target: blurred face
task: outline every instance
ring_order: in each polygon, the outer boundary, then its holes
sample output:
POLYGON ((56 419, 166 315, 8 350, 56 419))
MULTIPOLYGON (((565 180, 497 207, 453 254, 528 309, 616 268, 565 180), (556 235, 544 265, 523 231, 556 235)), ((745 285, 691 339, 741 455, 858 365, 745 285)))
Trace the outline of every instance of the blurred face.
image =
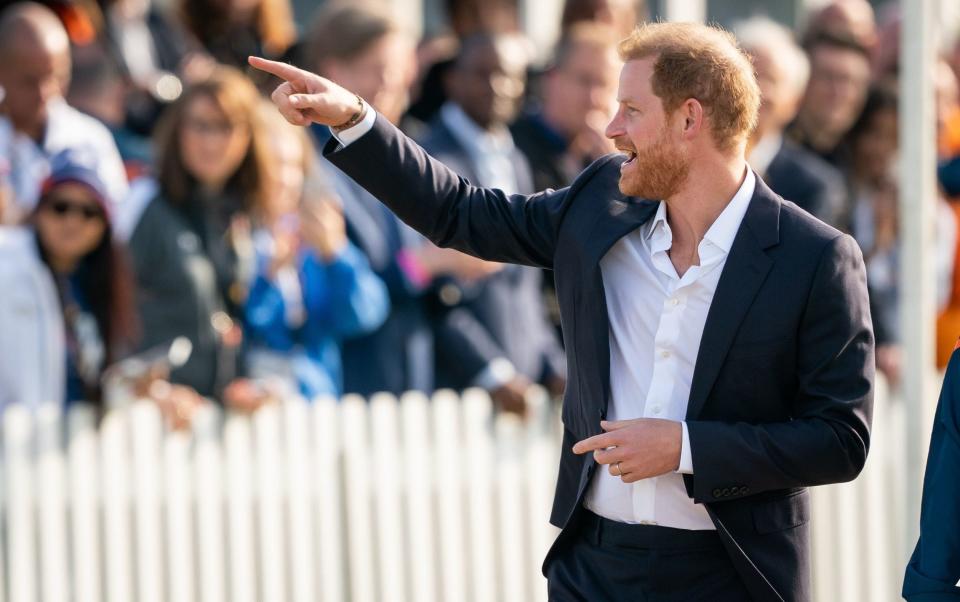
POLYGON ((624 194, 652 200, 664 200, 676 194, 686 179, 690 166, 690 158, 687 150, 675 132, 674 117, 665 113, 661 99, 653 93, 651 82, 654 59, 631 60, 625 64, 621 72, 618 95, 618 110, 606 130, 607 137, 612 139, 619 150, 627 154, 628 160, 622 164, 619 188, 624 194))
POLYGON ((329 61, 323 69, 330 79, 357 93, 393 122, 397 122, 407 107, 410 88, 416 74, 416 63, 414 47, 406 37, 398 34, 388 34, 373 44, 359 56, 347 61, 329 61))
POLYGON ((47 254, 55 264, 73 265, 95 249, 101 242, 106 232, 106 224, 103 211, 93 192, 83 185, 72 183, 65 183, 57 186, 45 196, 37 211, 35 224, 41 243, 47 254))
POLYGON ((570 139, 587 127, 587 117, 593 112, 601 113, 608 119, 616 104, 617 73, 620 64, 614 49, 582 45, 572 51, 565 64, 558 67, 547 76, 543 98, 544 112, 547 120, 570 139))
POLYGON ((500 51, 494 43, 476 46, 463 59, 460 65, 452 69, 447 82, 447 91, 449 98, 459 105, 476 124, 485 129, 506 124, 515 117, 525 86, 525 64, 500 51))
POLYGON ((898 142, 898 123, 897 112, 893 110, 880 110, 873 114, 869 126, 854 142, 854 153, 857 170, 868 180, 875 183, 883 180, 888 177, 896 157, 898 142))
POLYGON ((759 111, 757 132, 761 133, 781 131, 795 116, 801 93, 796 88, 783 62, 778 60, 769 49, 758 49, 752 53, 754 65, 761 94, 761 103, 759 111))
POLYGON ((61 97, 69 77, 70 64, 68 52, 66 48, 59 52, 51 52, 36 44, 29 44, 29 48, 23 44, 12 43, 10 53, 0 57, 0 84, 5 92, 0 108, 11 120, 16 128, 37 140, 41 138, 48 116, 48 108, 51 100, 61 97))
POLYGON ((862 108, 868 88, 870 75, 870 66, 866 57, 853 50, 819 44, 811 54, 811 74, 801 110, 806 116, 808 123, 815 124, 836 135, 841 135, 849 130, 862 108))
POLYGON ((274 177, 273 189, 268 201, 269 205, 266 209, 269 217, 274 219, 280 216, 294 213, 298 210, 304 186, 304 150, 302 142, 298 137, 289 131, 285 131, 274 136, 271 141, 271 149, 273 153, 274 177))
POLYGON ((179 139, 181 156, 186 170, 205 186, 219 189, 233 175, 241 164, 249 149, 251 137, 249 124, 231 120, 213 99, 206 96, 201 95, 189 100, 180 125, 179 139))

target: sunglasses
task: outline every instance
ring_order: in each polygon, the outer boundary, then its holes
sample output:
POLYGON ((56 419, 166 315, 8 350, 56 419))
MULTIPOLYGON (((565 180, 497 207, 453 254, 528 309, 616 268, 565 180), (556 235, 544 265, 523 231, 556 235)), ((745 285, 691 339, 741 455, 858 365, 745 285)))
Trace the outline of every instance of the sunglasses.
POLYGON ((103 217, 103 212, 101 208, 95 205, 82 203, 75 203, 60 199, 52 199, 45 204, 46 209, 58 217, 65 217, 70 214, 74 214, 83 218, 87 221, 103 217))

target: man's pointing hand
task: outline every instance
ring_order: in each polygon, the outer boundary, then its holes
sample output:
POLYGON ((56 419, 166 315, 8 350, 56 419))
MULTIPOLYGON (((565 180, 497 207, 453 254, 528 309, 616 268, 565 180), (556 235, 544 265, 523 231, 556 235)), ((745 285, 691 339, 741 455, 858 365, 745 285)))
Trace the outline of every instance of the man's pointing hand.
POLYGON ((308 125, 312 122, 330 126, 340 125, 348 121, 359 109, 356 95, 327 79, 288 64, 251 56, 248 60, 251 66, 285 80, 270 96, 282 115, 291 123, 300 126, 308 125))

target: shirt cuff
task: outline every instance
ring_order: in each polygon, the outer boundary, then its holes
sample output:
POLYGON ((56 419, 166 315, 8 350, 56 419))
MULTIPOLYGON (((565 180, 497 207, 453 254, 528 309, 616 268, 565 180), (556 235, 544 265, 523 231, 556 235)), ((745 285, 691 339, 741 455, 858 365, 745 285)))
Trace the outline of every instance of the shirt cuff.
POLYGON ((365 114, 359 123, 351 127, 338 132, 331 128, 329 128, 334 138, 340 143, 341 147, 346 147, 361 137, 372 129, 376 119, 376 112, 369 104, 364 101, 365 114))
POLYGON ((683 474, 693 474, 692 454, 690 446, 688 430, 686 422, 682 422, 682 441, 680 462, 676 473, 683 474))
POLYGON ((488 391, 492 391, 502 386, 511 380, 516 376, 516 370, 512 363, 505 358, 496 358, 489 363, 479 374, 474 380, 474 385, 482 388, 488 391))

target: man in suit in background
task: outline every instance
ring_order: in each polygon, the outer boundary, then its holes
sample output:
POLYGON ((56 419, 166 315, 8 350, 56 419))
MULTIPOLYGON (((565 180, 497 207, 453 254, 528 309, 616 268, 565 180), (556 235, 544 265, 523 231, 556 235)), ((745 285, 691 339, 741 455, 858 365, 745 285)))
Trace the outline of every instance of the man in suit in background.
POLYGON ((557 44, 550 66, 541 77, 538 95, 510 128, 515 142, 531 163, 535 190, 562 188, 569 185, 580 172, 597 158, 614 151, 611 141, 603 135, 603 130, 615 110, 616 83, 621 63, 616 53, 614 33, 610 28, 601 24, 585 23, 574 25, 557 44))
POLYGON ((329 159, 440 246, 449 245, 487 259, 554 269, 568 352, 568 382, 563 407, 564 439, 551 522, 563 530, 543 563, 553 600, 810 600, 809 486, 852 480, 864 466, 868 449, 874 374, 873 339, 862 256, 856 242, 773 193, 747 166, 744 147, 756 120, 760 94, 749 59, 728 33, 698 23, 644 24, 620 44, 619 109, 605 132, 624 154, 607 156, 588 167, 569 188, 527 196, 474 187, 432 158, 347 90, 290 66, 252 58, 252 64, 286 79, 272 97, 289 122, 303 125, 312 121, 330 125, 338 137, 324 149, 329 159))
POLYGON ((742 48, 752 56, 762 98, 757 125, 748 144, 748 159, 751 166, 777 194, 792 201, 816 217, 829 224, 839 227, 839 218, 847 212, 847 194, 842 173, 828 163, 790 139, 784 138, 784 130, 795 117, 809 78, 810 68, 808 59, 802 49, 795 43, 792 33, 781 25, 765 17, 755 17, 735 25, 734 30, 742 48))
MULTIPOLYGON (((523 412, 526 391, 533 382, 544 383, 558 396, 563 392, 565 369, 562 347, 547 320, 542 295, 542 271, 528 266, 507 266, 499 272, 477 282, 450 277, 435 283, 439 308, 435 323, 438 386, 460 389, 475 385, 487 389, 502 408, 523 412)), ((512 193, 533 193, 529 164, 515 145, 506 124, 514 118, 524 89, 525 59, 515 37, 478 33, 464 39, 445 80, 447 98, 422 141, 424 149, 470 182, 480 186, 497 188, 512 193)))

